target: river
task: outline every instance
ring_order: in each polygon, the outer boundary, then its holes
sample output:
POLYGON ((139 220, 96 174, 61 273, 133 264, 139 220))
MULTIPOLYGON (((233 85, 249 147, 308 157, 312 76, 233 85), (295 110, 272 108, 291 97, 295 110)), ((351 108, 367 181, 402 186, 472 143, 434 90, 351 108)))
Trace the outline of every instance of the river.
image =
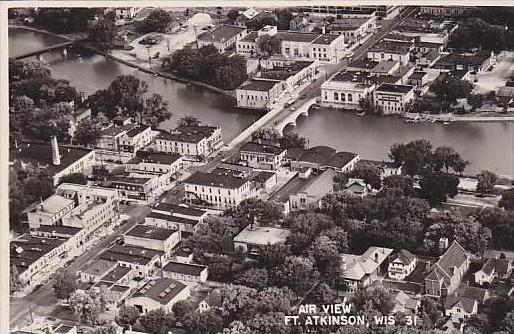
MULTIPOLYGON (((87 95, 94 93, 98 89, 106 88, 118 75, 131 74, 147 82, 151 93, 155 92, 161 94, 168 103, 173 117, 160 125, 164 129, 174 128, 181 117, 187 115, 195 116, 205 124, 221 126, 224 140, 229 141, 263 115, 259 112, 241 110, 235 107, 233 102, 229 97, 198 87, 190 86, 160 77, 155 77, 88 51, 69 51, 67 57, 58 51, 43 54, 43 59, 48 63, 55 77, 69 80, 72 85, 87 95)), ((64 41, 58 37, 39 32, 15 28, 9 28, 9 56, 15 56, 64 41)))
MULTIPOLYGON (((313 110, 309 117, 300 119, 296 131, 309 139, 309 145, 327 145, 339 150, 345 150, 359 153, 362 158, 373 159, 386 159, 389 148, 394 142, 405 142, 418 138, 426 138, 436 146, 445 145, 454 147, 470 164, 467 171, 474 173, 484 169, 491 170, 501 175, 514 176, 513 159, 514 123, 454 123, 447 125, 439 123, 432 124, 420 123, 405 123, 403 119, 394 117, 359 116, 334 110, 313 110)), ((89 54, 70 52, 67 57, 58 52, 43 55, 56 77, 67 79, 79 90, 89 95, 98 89, 107 87, 116 76, 123 74, 133 74, 149 83, 150 91, 160 93, 168 101, 173 114, 172 118, 163 124, 163 128, 173 128, 180 117, 189 114, 197 117, 207 124, 220 125, 226 141, 234 137, 261 115, 256 113, 239 110, 233 106, 233 102, 226 97, 202 88, 192 87, 166 79, 145 74, 96 54, 89 54)), ((13 56, 61 41, 57 38, 41 33, 19 29, 9 29, 9 54, 13 56)))

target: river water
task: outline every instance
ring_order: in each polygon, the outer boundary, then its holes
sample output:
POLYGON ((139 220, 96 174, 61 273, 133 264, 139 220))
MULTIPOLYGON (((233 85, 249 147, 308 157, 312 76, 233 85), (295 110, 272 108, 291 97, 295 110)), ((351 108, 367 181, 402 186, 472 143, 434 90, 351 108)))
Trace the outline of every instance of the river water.
MULTIPOLYGON (((394 117, 359 116, 334 110, 313 110, 309 117, 300 119, 295 130, 309 139, 309 145, 327 145, 339 150, 353 151, 368 159, 385 159, 390 146, 396 142, 405 142, 419 138, 429 139, 435 146, 445 145, 454 147, 467 160, 472 162, 466 171, 473 172, 488 169, 501 175, 514 176, 513 159, 514 123, 453 123, 448 125, 440 124, 405 123, 403 119, 394 117)), ((150 91, 160 93, 168 101, 173 114, 172 118, 163 124, 163 128, 171 128, 175 126, 178 119, 184 115, 193 115, 207 124, 222 126, 223 135, 226 140, 233 138, 261 115, 255 112, 237 110, 229 98, 205 89, 189 86, 159 77, 153 77, 99 55, 70 52, 67 57, 58 52, 44 54, 44 60, 48 62, 55 76, 69 80, 78 90, 90 94, 98 89, 107 87, 116 76, 123 74, 132 74, 148 82, 150 91)), ((9 29, 9 55, 14 56, 60 42, 58 38, 42 33, 18 29, 9 29)))

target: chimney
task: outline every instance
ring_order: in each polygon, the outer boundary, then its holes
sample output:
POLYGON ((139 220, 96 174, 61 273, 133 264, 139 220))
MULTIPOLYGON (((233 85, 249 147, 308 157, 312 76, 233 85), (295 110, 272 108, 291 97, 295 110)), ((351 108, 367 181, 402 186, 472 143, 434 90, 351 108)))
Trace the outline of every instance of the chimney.
POLYGON ((59 150, 57 139, 56 135, 51 138, 52 157, 53 164, 57 166, 61 164, 59 150))

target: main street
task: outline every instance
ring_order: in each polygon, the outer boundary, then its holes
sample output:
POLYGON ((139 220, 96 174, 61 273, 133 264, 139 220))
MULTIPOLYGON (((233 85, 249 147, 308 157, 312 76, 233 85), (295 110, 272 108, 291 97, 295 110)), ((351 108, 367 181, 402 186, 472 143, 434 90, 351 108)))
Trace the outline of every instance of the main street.
MULTIPOLYGON (((20 327, 29 325, 31 321, 31 316, 49 316, 57 305, 58 301, 54 295, 53 286, 53 280, 50 279, 36 291, 24 297, 12 297, 10 300, 10 328, 20 327)), ((139 222, 150 210, 148 206, 135 206, 128 209, 125 213, 131 217, 127 222, 117 228, 114 232, 98 242, 90 249, 75 259, 66 269, 75 272, 81 269, 112 245, 116 240, 120 236, 126 232, 139 222)))

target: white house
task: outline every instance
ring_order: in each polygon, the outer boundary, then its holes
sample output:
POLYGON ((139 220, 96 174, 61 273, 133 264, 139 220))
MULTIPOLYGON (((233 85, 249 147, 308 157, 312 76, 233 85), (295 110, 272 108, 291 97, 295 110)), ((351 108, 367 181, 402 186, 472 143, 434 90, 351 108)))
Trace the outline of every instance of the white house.
POLYGON ((199 125, 197 126, 191 125, 189 126, 181 125, 169 132, 161 132, 155 140, 154 145, 155 150, 161 152, 171 152, 183 155, 187 158, 194 157, 204 157, 209 155, 223 144, 222 139, 221 127, 199 125))
POLYGON ((474 273, 474 279, 477 284, 483 285, 487 283, 490 285, 495 277, 506 278, 510 277, 512 273, 512 264, 510 260, 504 259, 492 258, 488 258, 484 264, 481 269, 474 273))
POLYGON ((158 227, 145 225, 136 225, 123 235, 125 244, 160 251, 164 253, 164 257, 167 258, 170 256, 172 251, 180 241, 180 233, 181 232, 158 227))
POLYGON ((178 301, 187 299, 190 294, 190 290, 188 286, 176 280, 168 278, 159 278, 150 280, 126 300, 127 305, 136 307, 140 313, 145 314, 151 311, 163 308, 167 314, 172 311, 172 306, 178 301))
POLYGON ((453 294, 448 296, 445 302, 445 315, 455 320, 465 320, 470 317, 478 313, 478 304, 477 300, 471 298, 465 297, 460 297, 453 294))
POLYGON ((186 197, 187 201, 194 203, 209 205, 223 210, 237 206, 243 200, 252 196, 253 192, 250 181, 247 177, 243 176, 236 172, 219 168, 210 173, 196 172, 184 181, 186 197))
POLYGON ((280 243, 285 243, 290 233, 289 229, 267 226, 260 226, 255 224, 251 224, 246 227, 237 235, 233 239, 235 249, 240 249, 249 255, 254 256, 259 256, 261 248, 267 245, 274 245, 280 243))
POLYGON ((202 283, 206 281, 208 277, 208 267, 206 266, 194 264, 172 261, 169 261, 162 269, 163 277, 170 278, 177 280, 183 281, 190 282, 202 283))
POLYGON ((402 249, 395 254, 392 258, 389 263, 388 270, 388 276, 392 279, 403 280, 412 273, 416 266, 417 262, 417 258, 410 252, 408 250, 402 249))
POLYGON ((240 159, 248 166, 254 168, 264 169, 271 170, 276 170, 283 164, 284 160, 287 150, 283 148, 277 146, 261 144, 256 142, 249 142, 244 144, 241 148, 240 153, 240 159))
POLYGON ((286 85, 282 80, 262 79, 251 79, 246 82, 236 89, 236 94, 237 106, 242 108, 257 109, 266 109, 270 108, 272 103, 282 94, 286 87, 286 85))
POLYGON ((374 103, 376 107, 381 107, 385 114, 390 114, 401 113, 406 111, 406 105, 415 98, 414 93, 414 86, 409 85, 389 84, 385 83, 376 88, 373 95, 374 99, 374 103))
POLYGON ((225 52, 229 48, 234 45, 239 40, 245 37, 247 33, 247 29, 243 27, 239 27, 230 25, 221 25, 213 30, 202 35, 198 39, 198 47, 213 45, 221 53, 225 52))

